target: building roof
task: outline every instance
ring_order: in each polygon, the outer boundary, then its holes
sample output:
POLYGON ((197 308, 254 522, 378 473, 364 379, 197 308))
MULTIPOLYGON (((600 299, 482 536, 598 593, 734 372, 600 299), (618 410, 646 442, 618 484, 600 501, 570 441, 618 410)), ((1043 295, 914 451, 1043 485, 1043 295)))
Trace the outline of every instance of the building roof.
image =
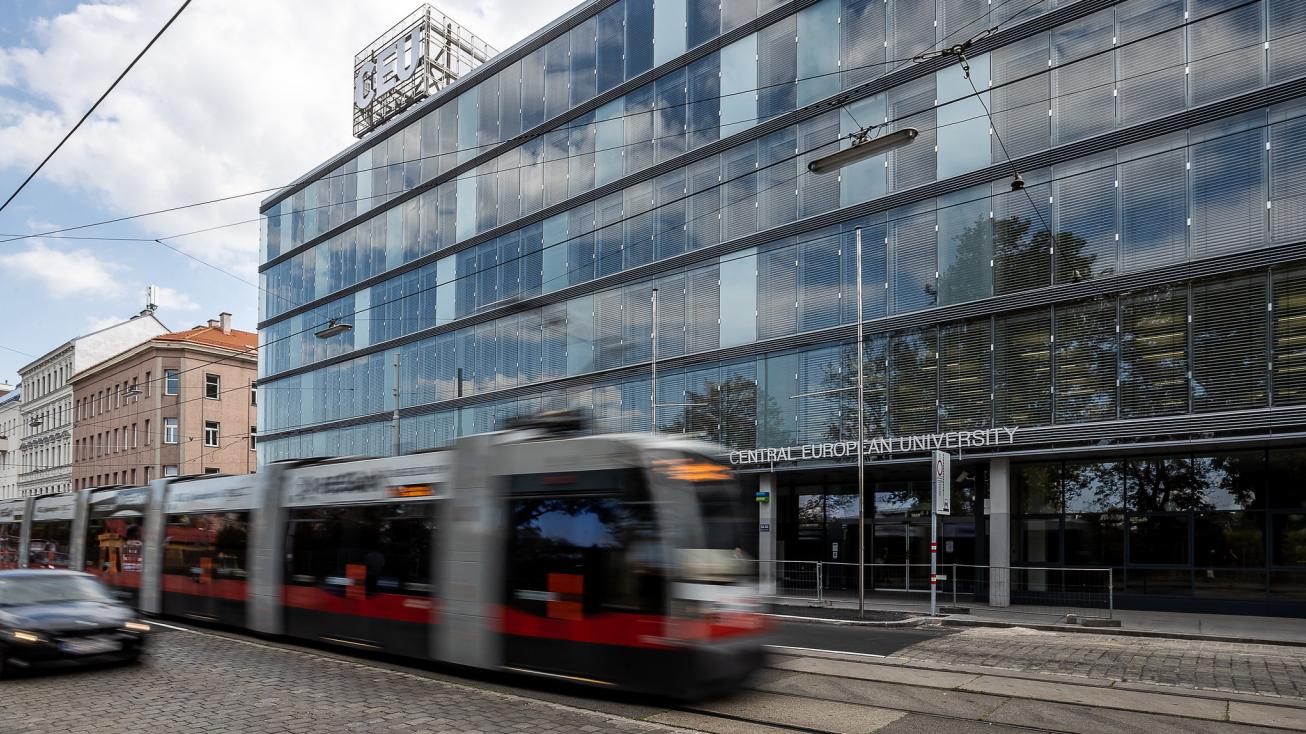
POLYGON ((258 344, 258 335, 253 332, 231 329, 229 333, 224 333, 220 327, 212 326, 197 326, 187 330, 159 335, 153 341, 184 342, 201 344, 236 350, 248 351, 256 349, 258 344))
POLYGON ((79 341, 117 328, 142 318, 148 318, 154 321, 166 333, 169 328, 157 317, 153 311, 148 309, 121 321, 77 336, 66 341, 18 369, 20 376, 42 362, 54 355, 65 350, 79 341))

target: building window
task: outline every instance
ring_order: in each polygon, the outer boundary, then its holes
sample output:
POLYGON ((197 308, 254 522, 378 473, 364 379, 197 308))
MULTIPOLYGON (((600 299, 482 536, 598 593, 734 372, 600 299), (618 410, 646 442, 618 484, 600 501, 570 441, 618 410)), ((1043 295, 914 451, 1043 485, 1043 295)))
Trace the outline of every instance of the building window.
POLYGON ((217 447, 219 444, 219 423, 214 421, 206 421, 204 424, 204 445, 210 447, 217 447))
POLYGON ((152 374, 149 370, 145 374, 145 396, 148 397, 151 395, 152 389, 152 374))
POLYGON ((220 473, 219 468, 211 467, 205 467, 204 470, 204 474, 216 474, 220 473))
POLYGON ((140 396, 137 378, 133 377, 129 391, 130 392, 134 392, 134 398, 133 402, 139 401, 140 396))
POLYGON ((133 423, 131 427, 131 441, 130 448, 138 448, 138 441, 137 424, 133 423))
POLYGON ((174 465, 169 466, 163 466, 163 477, 174 477, 179 475, 178 467, 174 465))
POLYGON ((256 449, 256 426, 251 425, 249 428, 248 440, 249 448, 252 451, 256 449))
POLYGON ((151 440, 151 422, 149 418, 144 421, 144 430, 145 444, 150 446, 151 440))
POLYGON ((178 370, 165 370, 164 385, 164 395, 174 396, 179 394, 180 380, 178 370))
POLYGON ((250 388, 250 406, 257 406, 257 386, 251 383, 250 388))
POLYGON ((144 481, 147 485, 152 479, 152 471, 153 467, 149 466, 145 466, 143 471, 144 481))
POLYGON ((135 486, 136 483, 136 469, 132 468, 130 471, 130 483, 135 486))
POLYGON ((119 429, 113 429, 113 436, 112 451, 116 454, 119 450, 119 429))
POLYGON ((164 435, 163 442, 166 444, 174 444, 178 443, 178 418, 163 418, 164 435))
POLYGON ((115 385, 113 400, 113 408, 115 409, 121 407, 121 390, 120 386, 115 385))
POLYGON ((220 376, 216 374, 205 373, 205 399, 218 400, 220 393, 220 376))

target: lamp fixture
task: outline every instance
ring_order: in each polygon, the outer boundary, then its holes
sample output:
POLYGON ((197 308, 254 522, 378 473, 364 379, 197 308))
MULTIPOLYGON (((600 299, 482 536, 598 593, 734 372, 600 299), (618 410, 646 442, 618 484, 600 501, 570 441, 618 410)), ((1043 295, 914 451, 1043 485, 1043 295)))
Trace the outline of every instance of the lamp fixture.
POLYGON ((829 173, 865 159, 910 144, 919 134, 919 129, 910 127, 905 128, 874 138, 868 137, 875 127, 870 127, 851 134, 852 146, 812 161, 808 165, 808 171, 817 174, 829 173))
POLYGON ((341 334, 349 332, 353 328, 351 324, 339 322, 335 319, 331 319, 326 327, 316 332, 315 336, 320 339, 328 339, 341 334))

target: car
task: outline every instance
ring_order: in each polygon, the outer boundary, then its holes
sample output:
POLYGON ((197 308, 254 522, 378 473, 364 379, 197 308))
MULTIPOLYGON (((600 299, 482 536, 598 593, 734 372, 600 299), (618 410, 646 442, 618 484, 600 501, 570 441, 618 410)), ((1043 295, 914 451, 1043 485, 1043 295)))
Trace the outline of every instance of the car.
POLYGON ((17 667, 108 661, 136 662, 145 649, 150 626, 139 619, 133 610, 117 601, 100 581, 91 575, 72 570, 0 570, 0 678, 17 667))

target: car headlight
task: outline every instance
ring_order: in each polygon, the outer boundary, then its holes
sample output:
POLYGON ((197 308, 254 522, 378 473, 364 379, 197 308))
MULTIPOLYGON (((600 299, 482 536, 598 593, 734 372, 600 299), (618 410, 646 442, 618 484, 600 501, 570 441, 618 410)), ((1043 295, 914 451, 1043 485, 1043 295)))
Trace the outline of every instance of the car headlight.
POLYGON ((151 629, 150 625, 141 622, 129 621, 123 625, 123 630, 140 633, 148 633, 151 629))
POLYGON ((22 630, 11 630, 10 635, 15 640, 26 643, 38 643, 43 641, 43 638, 38 634, 22 630))

